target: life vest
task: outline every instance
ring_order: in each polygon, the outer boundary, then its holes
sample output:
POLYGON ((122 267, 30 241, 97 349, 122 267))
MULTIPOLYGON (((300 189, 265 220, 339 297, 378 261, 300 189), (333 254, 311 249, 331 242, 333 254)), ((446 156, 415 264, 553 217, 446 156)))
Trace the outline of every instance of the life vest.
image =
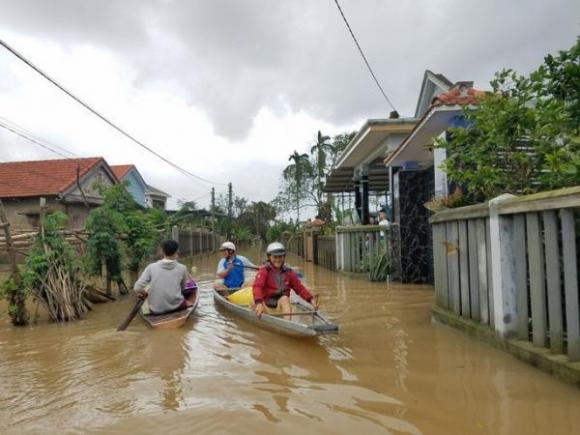
MULTIPOLYGON (((228 274, 224 279, 224 285, 229 288, 238 288, 242 286, 245 279, 244 270, 244 263, 236 256, 233 261, 233 267, 228 274)), ((227 261, 225 258, 221 261, 225 262, 223 266, 227 268, 227 261)))

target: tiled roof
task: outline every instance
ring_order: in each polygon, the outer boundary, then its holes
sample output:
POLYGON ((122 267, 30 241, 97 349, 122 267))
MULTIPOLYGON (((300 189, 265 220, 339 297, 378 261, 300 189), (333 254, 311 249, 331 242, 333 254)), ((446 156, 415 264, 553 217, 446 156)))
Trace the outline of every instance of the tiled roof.
POLYGON ((432 106, 451 105, 462 105, 477 104, 480 98, 485 95, 485 92, 472 87, 472 82, 458 82, 448 91, 438 95, 432 100, 432 106))
POLYGON ((83 176, 99 163, 105 160, 100 157, 87 158, 14 162, 0 163, 0 198, 16 198, 21 197, 50 196, 65 192, 77 181, 77 167, 79 171, 79 177, 83 176))
POLYGON ((122 180, 125 175, 133 168, 136 166, 132 165, 113 165, 111 166, 110 166, 116 177, 120 180, 122 180))

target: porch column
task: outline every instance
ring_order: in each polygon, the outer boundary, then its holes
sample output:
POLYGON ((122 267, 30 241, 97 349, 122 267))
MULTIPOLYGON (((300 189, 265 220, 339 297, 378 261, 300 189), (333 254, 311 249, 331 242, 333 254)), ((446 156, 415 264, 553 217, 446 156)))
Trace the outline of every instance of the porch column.
POLYGON ((359 218, 362 224, 362 215, 361 206, 362 204, 360 192, 360 186, 361 182, 358 180, 354 180, 355 194, 355 208, 359 218))
POLYGON ((394 172, 395 172, 393 167, 389 166, 389 185, 387 195, 387 218, 391 223, 395 223, 395 211, 394 188, 394 172))
POLYGON ((368 175, 364 174, 361 178, 361 223, 365 225, 369 223, 369 190, 368 175))

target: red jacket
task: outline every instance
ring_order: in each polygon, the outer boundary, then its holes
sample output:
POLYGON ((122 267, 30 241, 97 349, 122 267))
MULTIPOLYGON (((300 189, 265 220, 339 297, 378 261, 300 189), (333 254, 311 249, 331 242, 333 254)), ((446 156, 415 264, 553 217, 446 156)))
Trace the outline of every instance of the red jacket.
POLYGON ((312 295, 301 282, 297 275, 288 267, 284 266, 280 269, 276 269, 269 261, 259 267, 259 270, 254 280, 253 291, 254 302, 257 304, 262 302, 271 297, 277 296, 281 293, 289 297, 291 288, 302 298, 309 302, 311 301, 312 295))

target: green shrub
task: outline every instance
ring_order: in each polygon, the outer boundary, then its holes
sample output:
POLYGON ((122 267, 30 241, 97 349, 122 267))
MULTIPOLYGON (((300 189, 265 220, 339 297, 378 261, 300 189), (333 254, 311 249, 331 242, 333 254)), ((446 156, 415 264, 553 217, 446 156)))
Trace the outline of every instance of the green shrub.
POLYGON ((508 69, 497 73, 491 82, 492 92, 481 98, 476 108, 466 107, 463 112, 469 127, 450 129, 446 140, 437 140, 435 146, 447 150, 447 157, 442 166, 450 181, 464 187, 467 199, 472 203, 484 201, 504 193, 527 194, 580 184, 580 38, 575 46, 555 57, 550 55, 545 58, 545 63, 527 77, 508 69))

